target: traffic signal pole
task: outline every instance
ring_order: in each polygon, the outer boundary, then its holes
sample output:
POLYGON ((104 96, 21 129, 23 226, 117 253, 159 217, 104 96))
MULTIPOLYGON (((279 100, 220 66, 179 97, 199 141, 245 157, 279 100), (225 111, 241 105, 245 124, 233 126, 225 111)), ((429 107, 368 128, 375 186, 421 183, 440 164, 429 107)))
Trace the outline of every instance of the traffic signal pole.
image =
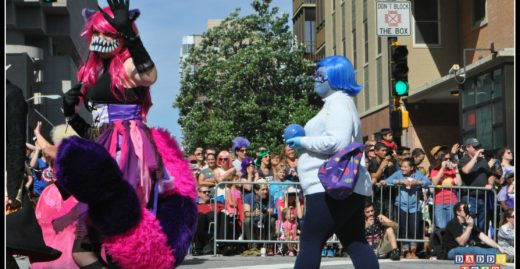
POLYGON ((400 129, 392 128, 393 118, 394 113, 398 113, 397 110, 400 104, 400 97, 394 96, 393 89, 394 85, 393 84, 391 63, 392 61, 391 57, 392 53, 392 46, 397 40, 397 36, 388 36, 387 39, 388 61, 388 78, 389 86, 388 84, 389 94, 389 124, 393 132, 394 140, 400 147, 401 145, 401 138, 402 130, 400 129))

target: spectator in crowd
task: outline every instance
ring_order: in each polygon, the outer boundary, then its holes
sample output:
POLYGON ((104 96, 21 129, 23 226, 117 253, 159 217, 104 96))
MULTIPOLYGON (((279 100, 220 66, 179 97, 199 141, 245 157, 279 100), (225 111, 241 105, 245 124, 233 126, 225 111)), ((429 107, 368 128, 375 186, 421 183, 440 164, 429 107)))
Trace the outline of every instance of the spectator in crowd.
POLYGON ((505 175, 512 173, 514 173, 515 169, 514 165, 512 165, 513 157, 513 155, 510 147, 504 147, 497 151, 497 158, 499 159, 502 169, 502 175, 500 182, 502 184, 504 184, 505 179, 505 175))
POLYGON ((215 172, 218 167, 217 164, 216 159, 216 155, 212 153, 210 153, 206 155, 206 157, 207 167, 202 169, 198 179, 198 185, 200 186, 202 185, 210 187, 210 188, 215 186, 216 182, 215 177, 215 172))
MULTIPOLYGON (((239 237, 242 218, 242 201, 241 194, 240 185, 236 184, 228 184, 225 189, 225 209, 223 218, 220 222, 226 224, 221 226, 226 229, 223 233, 225 239, 236 239, 239 237)), ((234 177, 238 180, 238 175, 234 177)))
POLYGON ((280 155, 278 153, 274 152, 270 153, 270 160, 271 164, 270 164, 273 169, 273 171, 274 173, 277 169, 277 167, 280 163, 280 155))
MULTIPOLYGON (((209 232, 210 223, 214 223, 214 206, 217 205, 217 216, 224 214, 220 211, 224 208, 222 204, 210 202, 211 194, 209 187, 204 185, 197 186, 198 194, 197 202, 198 216, 197 229, 194 237, 193 256, 209 254, 213 252, 213 246, 211 242, 213 230, 209 232)), ((218 226, 216 231, 219 231, 218 226)))
POLYGON ((196 147, 195 152, 194 150, 193 155, 195 158, 195 163, 192 163, 192 168, 194 171, 195 178, 197 178, 198 179, 202 169, 203 169, 205 165, 203 151, 204 151, 202 147, 198 146, 200 147, 196 147))
MULTIPOLYGON (((233 181, 234 177, 235 177, 236 171, 232 163, 231 157, 229 151, 221 151, 217 157, 217 167, 214 171, 215 183, 217 184, 223 182, 229 182, 233 181)), ((225 184, 221 184, 216 187, 216 192, 215 194, 219 202, 225 202, 225 191, 227 186, 225 184)))
POLYGON ((371 245, 379 259, 380 258, 389 258, 393 260, 400 260, 400 252, 397 243, 397 239, 395 231, 398 227, 398 224, 394 221, 382 214, 377 214, 377 213, 372 202, 366 201, 364 212, 365 218, 365 234, 367 242, 371 245))
POLYGON ((387 128, 384 128, 379 131, 381 138, 379 142, 381 142, 382 143, 392 151, 397 150, 398 148, 397 144, 393 141, 393 133, 391 129, 387 128))
MULTIPOLYGON (((395 205, 399 207, 399 220, 400 218, 399 235, 400 238, 417 239, 423 239, 423 218, 420 205, 418 198, 422 193, 422 187, 431 185, 431 181, 421 173, 416 170, 413 158, 405 158, 402 162, 400 171, 397 171, 387 179, 387 183, 392 184, 401 185, 405 187, 400 187, 400 191, 395 201, 395 205)), ((403 244, 403 253, 405 254, 405 258, 417 258, 416 253, 417 247, 417 243, 403 244)))
MULTIPOLYGON (((463 185, 475 187, 485 187, 486 190, 491 190, 493 186, 496 177, 493 174, 487 162, 483 157, 484 148, 483 150, 479 141, 475 138, 468 138, 465 142, 465 147, 467 152, 458 163, 458 167, 461 174, 463 185)), ((462 199, 466 199, 470 206, 469 207, 471 213, 477 215, 477 225, 479 229, 486 230, 485 217, 485 198, 484 191, 479 191, 477 196, 477 190, 469 190, 468 195, 464 195, 462 199)))
POLYGON ((515 249, 514 245, 515 239, 515 215, 514 208, 509 208, 504 211, 500 225, 500 228, 498 232, 498 245, 502 247, 507 256, 507 261, 512 263, 514 260, 515 249))
POLYGON ((400 166, 403 159, 411 157, 411 155, 410 148, 404 146, 400 146, 397 151, 397 155, 398 165, 400 166))
MULTIPOLYGON (((273 197, 269 195, 267 181, 264 179, 259 179, 255 185, 254 186, 254 193, 250 193, 245 196, 243 202, 244 218, 244 229, 243 234, 245 240, 259 240, 272 239, 276 231, 275 226, 274 208, 275 208, 273 197)), ((268 248, 268 255, 272 256, 274 254, 272 246, 268 248)))
POLYGON ((206 160, 206 162, 203 168, 201 169, 208 168, 207 158, 209 154, 213 154, 215 156, 215 160, 216 162, 216 158, 217 154, 215 149, 213 148, 207 148, 205 151, 204 156, 204 160, 206 160))
POLYGON ((441 185, 443 189, 435 189, 434 201, 435 219, 435 225, 439 228, 444 229, 449 221, 453 218, 453 207, 458 201, 457 194, 457 190, 452 189, 453 186, 462 186, 462 180, 458 168, 451 160, 452 155, 442 150, 435 152, 435 163, 432 169, 431 173, 432 185, 441 185))
POLYGON ((260 152, 259 152, 258 156, 256 160, 255 164, 258 170, 259 176, 260 178, 264 178, 268 181, 270 181, 274 179, 274 172, 270 162, 270 154, 269 150, 264 150, 260 152))
POLYGON ((368 170, 370 174, 374 192, 374 196, 379 198, 376 201, 376 207, 380 209, 384 214, 391 215, 390 201, 395 195, 394 191, 392 196, 384 185, 386 185, 386 179, 395 172, 397 166, 395 160, 391 155, 388 149, 383 143, 379 142, 374 145, 375 154, 375 158, 373 158, 369 161, 368 170), (380 185, 376 185, 376 183, 380 183, 380 185))
POLYGON ((48 155, 44 155, 39 144, 37 143, 35 144, 36 149, 31 156, 30 165, 32 170, 33 184, 33 189, 32 193, 36 203, 45 187, 49 186, 49 182, 45 181, 42 177, 42 173, 45 169, 49 167, 49 162, 50 160, 48 155))
POLYGON ((384 180, 386 179, 396 171, 396 166, 395 161, 389 153, 388 148, 383 143, 377 142, 374 147, 375 151, 375 158, 369 161, 368 170, 371 176, 372 182, 373 184, 380 183, 384 184, 384 180))
MULTIPOLYGON (((258 171, 256 169, 253 158, 251 157, 246 157, 242 160, 241 169, 241 176, 240 180, 243 182, 254 182, 258 181, 259 177, 258 171)), ((246 194, 251 192, 252 190, 252 185, 250 184, 243 184, 242 187, 244 193, 246 194)))
POLYGON ((375 147, 376 141, 372 140, 367 140, 365 143, 365 157, 366 165, 368 168, 370 160, 376 158, 375 149, 375 147))
POLYGON ((504 212, 508 209, 514 208, 515 202, 515 177, 514 172, 508 172, 505 177, 505 181, 506 185, 502 187, 498 194, 497 200, 500 204, 500 206, 504 212))
POLYGON ((282 203, 276 206, 280 213, 279 217, 280 220, 283 216, 281 213, 285 208, 291 208, 292 212, 296 218, 300 226, 302 226, 302 221, 304 213, 304 208, 303 197, 300 197, 301 194, 299 189, 295 186, 288 186, 284 191, 281 199, 282 203))
POLYGON ((448 222, 443 237, 443 242, 446 247, 448 255, 448 259, 453 260, 456 255, 463 255, 467 254, 480 255, 487 255, 485 254, 493 255, 505 252, 503 248, 482 232, 479 228, 474 226, 474 221, 471 215, 466 202, 458 202, 453 208, 455 217, 448 222))
POLYGON ((421 172, 421 173, 427 177, 429 176, 429 172, 427 168, 425 168, 422 164, 425 158, 425 153, 423 149, 419 148, 416 148, 412 150, 411 155, 414 160, 415 166, 416 164, 416 169, 421 172))
MULTIPOLYGON (((299 241, 299 235, 300 231, 297 223, 297 219, 292 207, 284 208, 282 213, 283 219, 282 217, 280 240, 295 241, 299 241)), ((295 243, 287 243, 287 252, 284 251, 284 248, 282 248, 282 255, 295 256, 297 255, 299 248, 299 244, 295 243)))
POLYGON ((235 158, 233 161, 233 165, 237 173, 241 173, 242 160, 247 156, 247 149, 250 145, 250 143, 248 139, 243 137, 235 137, 233 140, 233 146, 232 148, 234 152, 235 158))
POLYGON ((284 145, 280 155, 280 161, 281 163, 285 163, 287 169, 286 174, 286 176, 290 178, 290 180, 297 182, 299 181, 298 175, 297 171, 298 159, 296 156, 296 151, 290 147, 286 145, 284 145))

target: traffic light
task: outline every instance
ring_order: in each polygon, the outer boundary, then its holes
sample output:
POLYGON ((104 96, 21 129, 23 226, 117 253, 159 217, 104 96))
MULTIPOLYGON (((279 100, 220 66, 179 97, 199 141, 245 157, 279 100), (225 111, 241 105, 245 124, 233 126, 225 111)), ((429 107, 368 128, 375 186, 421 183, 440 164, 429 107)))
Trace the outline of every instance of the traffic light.
POLYGON ((50 3, 57 2, 57 0, 42 0, 44 4, 45 3, 50 3))
POLYGON ((401 97, 402 96, 408 96, 409 85, 408 82, 408 74, 409 70, 407 62, 408 51, 406 45, 399 45, 395 43, 391 45, 390 65, 391 63, 391 75, 392 95, 401 97))
POLYGON ((409 127, 409 112, 406 110, 401 106, 400 105, 397 109, 390 112, 390 128, 393 130, 398 131, 404 129, 408 129, 409 127))

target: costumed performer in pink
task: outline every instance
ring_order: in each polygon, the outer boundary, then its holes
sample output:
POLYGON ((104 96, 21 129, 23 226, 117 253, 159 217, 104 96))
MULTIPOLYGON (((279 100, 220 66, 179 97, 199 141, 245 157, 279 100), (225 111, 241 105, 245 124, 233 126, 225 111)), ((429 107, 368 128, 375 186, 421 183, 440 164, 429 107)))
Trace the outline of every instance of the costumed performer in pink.
MULTIPOLYGON (((186 255, 196 227, 197 214, 195 181, 189 165, 172 136, 166 131, 145 126, 146 116, 151 105, 150 86, 157 80, 157 71, 153 61, 144 47, 134 22, 141 13, 137 10, 129 10, 129 0, 108 0, 109 7, 101 8, 97 11, 83 9, 83 15, 87 23, 82 34, 87 38, 90 51, 88 60, 80 69, 78 76, 80 83, 67 92, 63 98, 63 110, 68 124, 82 137, 95 141, 106 149, 117 162, 123 178, 133 189, 141 207, 149 210, 160 222, 162 230, 167 237, 170 250, 165 253, 161 253, 164 257, 161 268, 168 268, 169 261, 174 261, 175 266, 181 263, 186 255), (94 125, 90 125, 76 113, 76 107, 81 101, 93 115, 94 125)), ((119 213, 128 207, 116 208, 126 203, 113 201, 108 197, 99 197, 94 204, 90 199, 80 199, 81 194, 61 186, 62 195, 72 194, 81 202, 88 205, 88 214, 76 214, 80 219, 76 230, 77 236, 74 246, 73 256, 80 268, 100 268, 114 263, 123 268, 139 268, 138 264, 133 261, 144 255, 149 255, 150 250, 134 249, 135 254, 117 255, 113 245, 110 251, 100 249, 104 239, 118 235, 123 231, 130 230, 143 220, 143 216, 138 209, 133 214, 119 213), (104 252, 113 254, 103 258, 104 252)), ((88 164, 84 162, 85 169, 78 165, 78 176, 87 175, 88 164)), ((85 186, 99 190, 99 186, 93 184, 85 186)), ((88 188, 79 192, 91 192, 88 188)), ((119 247, 126 247, 121 243, 119 247)))

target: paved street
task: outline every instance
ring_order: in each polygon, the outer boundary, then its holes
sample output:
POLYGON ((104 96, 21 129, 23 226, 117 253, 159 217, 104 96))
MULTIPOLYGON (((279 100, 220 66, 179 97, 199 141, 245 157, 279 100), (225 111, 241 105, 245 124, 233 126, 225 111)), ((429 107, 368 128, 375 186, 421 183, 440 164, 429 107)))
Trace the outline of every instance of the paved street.
MULTIPOLYGON (((294 265, 295 257, 280 257, 282 256, 267 257, 218 256, 216 257, 210 256, 189 256, 179 268, 182 269, 209 268, 232 269, 291 269, 294 265)), ((414 269, 418 268, 423 269, 451 269, 460 268, 452 261, 420 260, 404 260, 398 261, 384 260, 380 260, 380 269, 414 269)), ((320 268, 335 269, 352 269, 354 268, 350 259, 346 258, 323 258, 320 268)), ((512 263, 507 265, 501 265, 501 268, 514 268, 512 263)))
MULTIPOLYGON (((221 269, 291 269, 294 265, 295 257, 283 257, 279 256, 269 257, 254 257, 232 256, 219 256, 215 257, 211 255, 205 256, 188 256, 182 265, 177 268, 184 269, 212 268, 221 269)), ((460 267, 452 262, 454 261, 419 260, 404 260, 398 261, 384 260, 380 260, 380 269, 414 269, 418 268, 423 269, 457 269, 460 267)), ((347 258, 322 258, 321 268, 332 269, 354 269, 351 261, 347 258)), ((30 269, 29 264, 27 259, 16 259, 21 269, 30 269)), ((501 268, 514 268, 513 264, 501 265, 501 268)))

